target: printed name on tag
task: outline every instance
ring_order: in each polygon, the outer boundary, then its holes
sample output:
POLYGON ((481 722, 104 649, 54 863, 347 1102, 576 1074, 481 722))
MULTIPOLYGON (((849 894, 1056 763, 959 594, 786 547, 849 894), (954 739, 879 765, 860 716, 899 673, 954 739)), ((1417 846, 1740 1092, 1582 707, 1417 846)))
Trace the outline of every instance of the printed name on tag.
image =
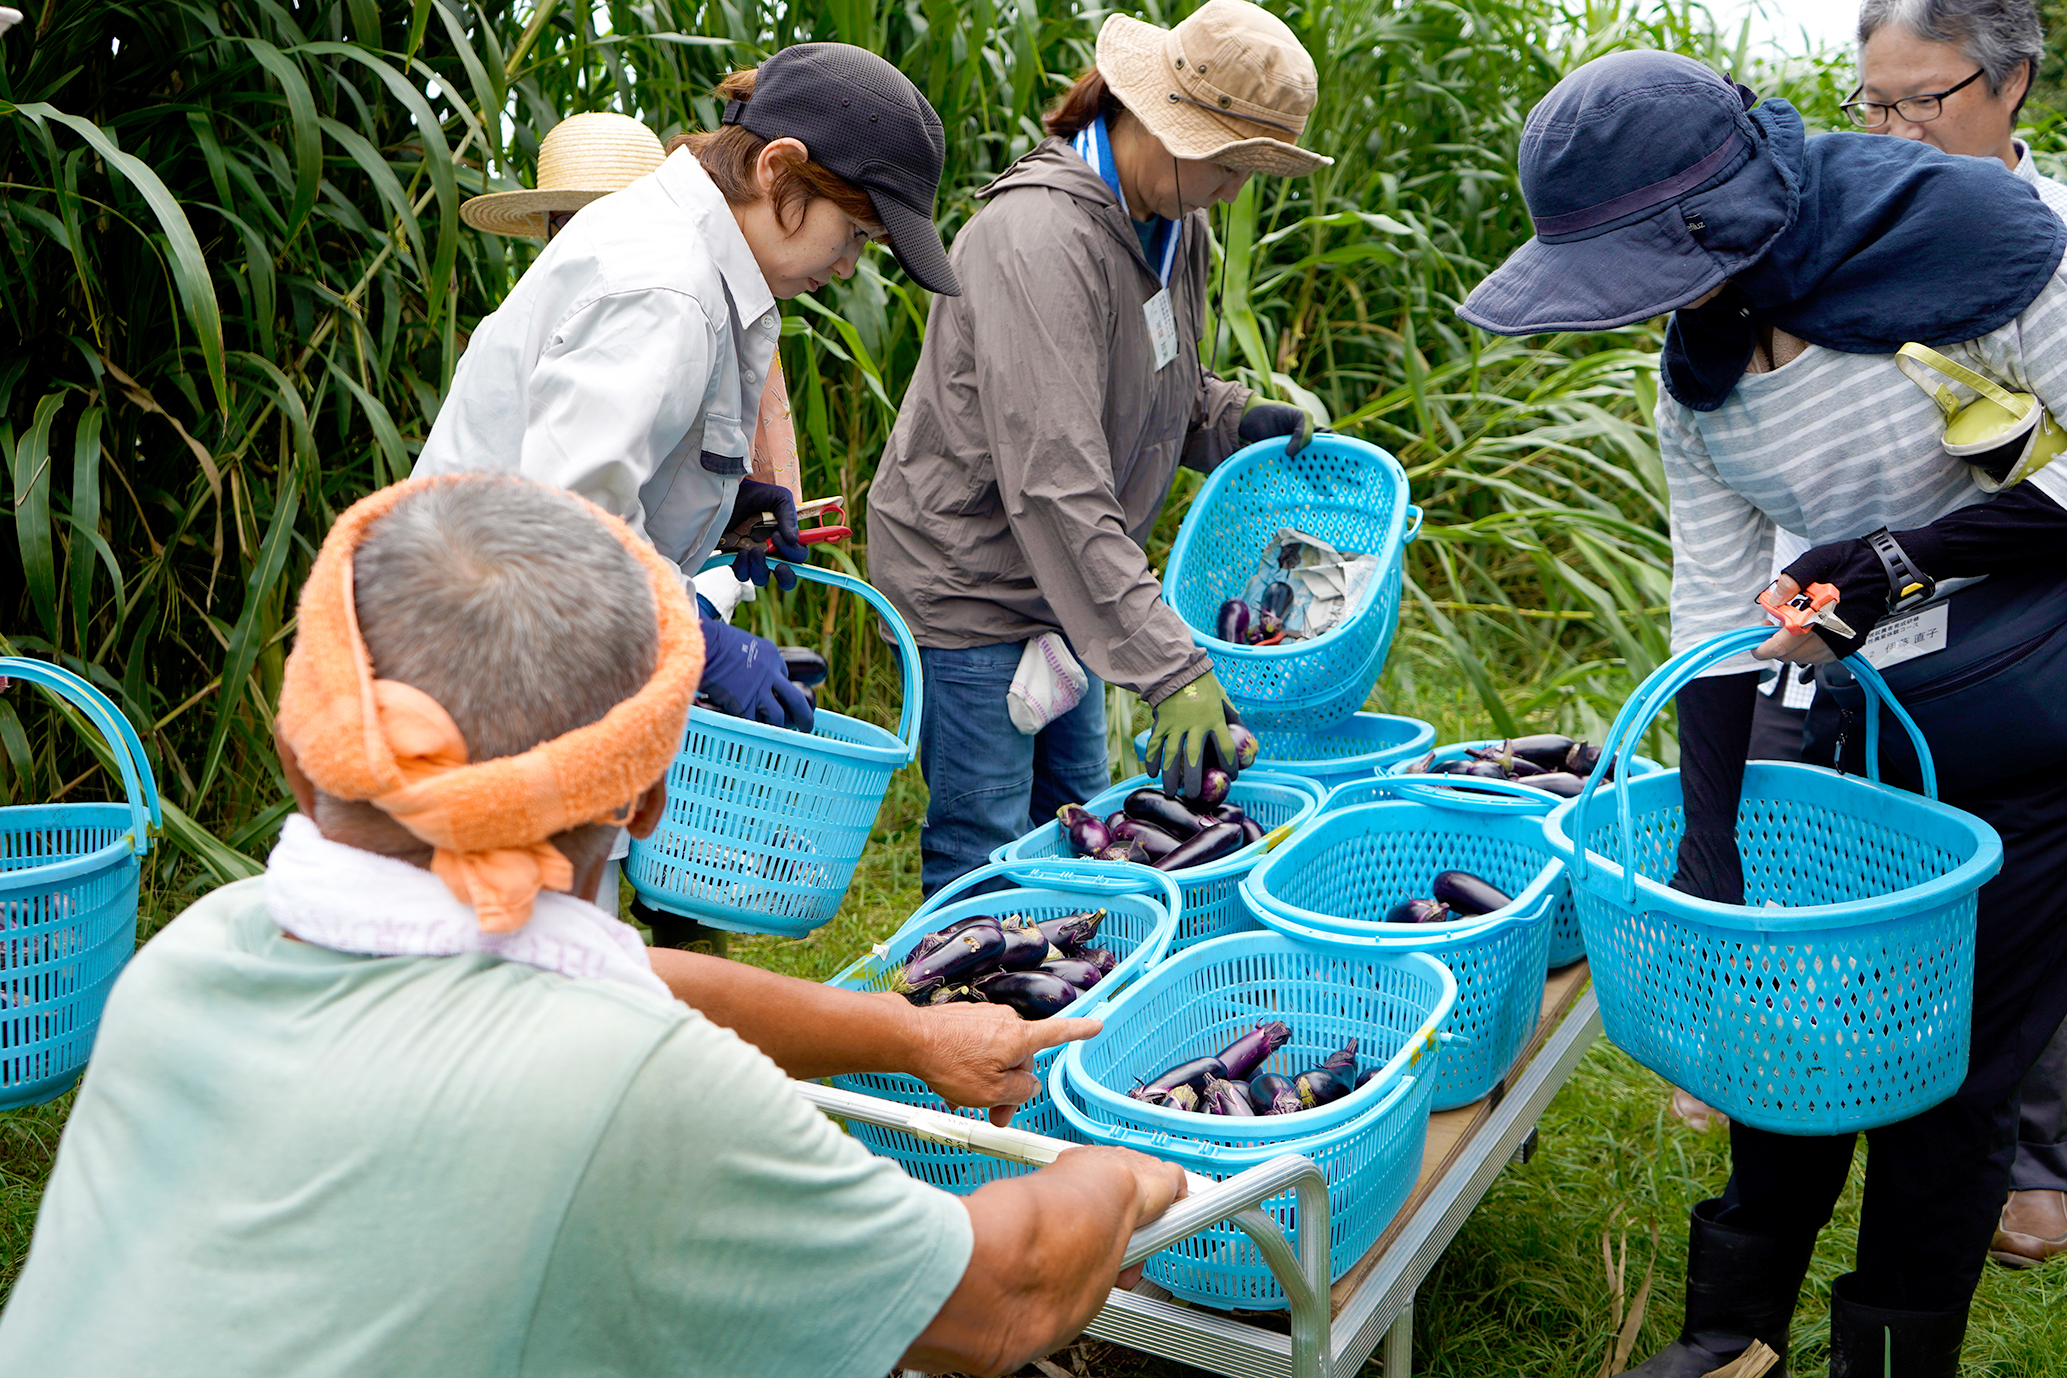
POLYGON ((1859 654, 1877 669, 1882 669, 1942 650, 1946 646, 1949 622, 1949 604, 1941 603, 1915 613, 1882 622, 1869 635, 1859 654))
POLYGON ((1144 317, 1151 339, 1155 368, 1158 372, 1177 356, 1177 334, 1169 291, 1164 288, 1143 304, 1144 317))

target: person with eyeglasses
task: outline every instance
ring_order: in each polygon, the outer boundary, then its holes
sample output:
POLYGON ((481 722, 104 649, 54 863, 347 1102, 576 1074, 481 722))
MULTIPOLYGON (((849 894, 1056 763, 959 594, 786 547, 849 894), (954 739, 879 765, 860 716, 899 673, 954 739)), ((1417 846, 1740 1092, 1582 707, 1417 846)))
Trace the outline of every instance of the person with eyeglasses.
MULTIPOLYGON (((2028 147, 2015 137, 2016 121, 2043 54, 2043 30, 2032 0, 1866 0, 1859 21, 1860 87, 1845 107, 1854 124, 1868 131, 1923 141, 1952 154, 1998 159, 2033 187, 2047 207, 2067 221, 2067 186, 2038 172, 2028 147)), ((2019 1142, 2010 1195, 1991 1246, 1990 1257, 2008 1267, 2031 1268, 2067 1253, 2067 1025, 2062 1025, 2022 1084, 2019 1142)))

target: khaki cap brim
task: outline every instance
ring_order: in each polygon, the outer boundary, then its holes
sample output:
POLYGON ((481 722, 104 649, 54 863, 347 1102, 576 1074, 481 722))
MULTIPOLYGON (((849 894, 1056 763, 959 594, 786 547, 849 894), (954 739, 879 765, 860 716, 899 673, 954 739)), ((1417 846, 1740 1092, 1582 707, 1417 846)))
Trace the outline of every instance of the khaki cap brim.
POLYGON ((469 199, 460 207, 460 216, 467 225, 481 231, 511 236, 545 238, 549 213, 576 211, 617 189, 586 190, 562 188, 543 190, 524 190, 486 194, 469 199))
POLYGON ((1298 146, 1266 125, 1234 115, 1223 115, 1183 97, 1167 48, 1170 31, 1127 16, 1113 15, 1104 22, 1095 45, 1096 66, 1111 91, 1176 158, 1211 161, 1238 170, 1277 176, 1303 176, 1333 163, 1333 159, 1298 146))

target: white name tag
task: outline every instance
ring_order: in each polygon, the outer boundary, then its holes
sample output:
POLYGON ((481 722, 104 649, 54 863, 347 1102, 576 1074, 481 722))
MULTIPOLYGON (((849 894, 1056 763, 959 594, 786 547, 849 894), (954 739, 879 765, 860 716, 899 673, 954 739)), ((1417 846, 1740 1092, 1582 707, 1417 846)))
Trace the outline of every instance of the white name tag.
POLYGON ((1152 346, 1155 370, 1159 371, 1175 359, 1177 351, 1177 333, 1169 291, 1164 288, 1143 304, 1143 311, 1152 346))
POLYGON ((1868 636, 1859 654, 1877 669, 1883 669, 1942 650, 1946 646, 1949 622, 1949 604, 1940 604, 1878 624, 1868 636))

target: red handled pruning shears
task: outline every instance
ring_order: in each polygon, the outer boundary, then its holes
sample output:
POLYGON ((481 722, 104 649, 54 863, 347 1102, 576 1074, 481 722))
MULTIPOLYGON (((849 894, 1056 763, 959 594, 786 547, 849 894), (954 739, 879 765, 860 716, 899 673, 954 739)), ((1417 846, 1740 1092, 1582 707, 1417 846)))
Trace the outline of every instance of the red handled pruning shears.
POLYGON ((1821 626, 1847 639, 1857 634, 1831 610, 1839 601, 1839 591, 1828 583, 1817 582, 1790 599, 1782 600, 1776 592, 1776 586, 1770 586, 1757 597, 1758 604, 1776 618, 1788 633, 1799 635, 1821 626))
MULTIPOLYGON (((799 528, 799 541, 806 546, 849 538, 851 527, 831 521, 844 522, 843 494, 796 504, 799 523, 810 517, 816 519, 819 525, 799 528)), ((757 542, 765 546, 777 530, 773 514, 764 513, 759 521, 743 531, 726 533, 718 542, 718 550, 729 553, 745 550, 757 542)))

